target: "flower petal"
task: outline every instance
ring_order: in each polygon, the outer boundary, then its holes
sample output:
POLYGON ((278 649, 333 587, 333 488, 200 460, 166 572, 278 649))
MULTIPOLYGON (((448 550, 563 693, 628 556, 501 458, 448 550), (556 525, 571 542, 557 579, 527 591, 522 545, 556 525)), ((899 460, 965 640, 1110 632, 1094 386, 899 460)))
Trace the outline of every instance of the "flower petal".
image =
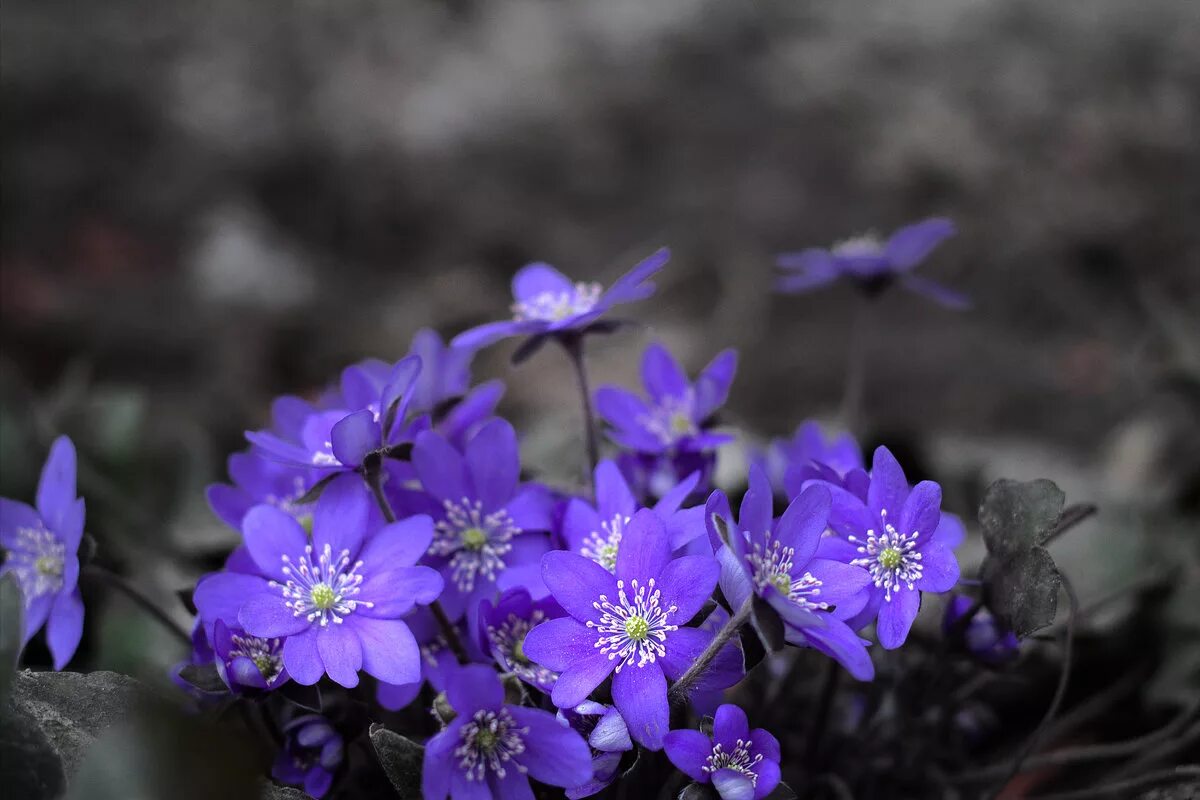
POLYGON ((356 467, 363 463, 368 453, 380 448, 382 441, 382 433, 373 411, 369 409, 363 409, 345 417, 334 425, 331 430, 331 445, 334 456, 344 465, 356 467))
POLYGON ((47 643, 53 657, 54 670, 60 671, 65 667, 75 653, 82 635, 84 615, 84 606, 79 588, 74 591, 57 595, 50 612, 46 627, 47 643))
POLYGON ((427 605, 437 599, 445 589, 445 581, 441 573, 429 567, 419 565, 411 567, 400 567, 368 573, 355 600, 373 604, 369 607, 364 605, 356 609, 356 614, 377 619, 395 619, 407 614, 415 604, 427 605))
POLYGON ((288 580, 283 555, 294 560, 304 553, 308 542, 307 534, 297 521, 289 515, 270 505, 258 505, 247 512, 242 525, 243 535, 249 554, 262 573, 284 584, 288 580))
POLYGON ((557 672, 561 672, 582 660, 592 657, 598 653, 595 645, 599 635, 572 617, 563 617, 548 620, 532 628, 525 637, 523 647, 526 656, 533 661, 557 672))
POLYGON ((236 617, 239 626, 252 635, 265 638, 271 638, 298 634, 313 626, 303 614, 298 615, 286 605, 285 599, 275 590, 266 588, 264 583, 263 589, 245 599, 236 617))
POLYGON ((511 286, 514 299, 520 302, 530 301, 545 293, 556 294, 574 294, 574 284, 558 270, 548 264, 541 262, 534 262, 523 267, 514 275, 511 286))
POLYGON ((670 249, 662 247, 630 269, 627 273, 617 279, 603 296, 601 302, 610 306, 647 298, 653 293, 655 286, 647 280, 662 269, 670 258, 670 249))
POLYGON ((885 600, 880 607, 877 628, 877 633, 880 645, 889 650, 898 648, 903 644, 919 611, 920 603, 920 591, 902 588, 897 592, 893 592, 891 601, 885 600))
POLYGON ((625 720, 634 741, 651 750, 662 749, 664 736, 669 728, 669 709, 667 699, 667 682, 662 670, 656 663, 649 663, 642 667, 628 665, 614 675, 612 687, 614 704, 625 720))
POLYGON ((506 420, 495 418, 483 426, 467 443, 465 457, 466 466, 473 488, 472 496, 482 502, 484 513, 489 513, 503 507, 512 497, 517 485, 520 469, 520 463, 516 434, 511 424, 506 420))
POLYGON ((427 551, 433 538, 434 528, 432 519, 426 515, 416 515, 386 525, 368 539, 358 556, 369 569, 390 568, 398 566, 409 566, 415 564, 427 551))
POLYGON ((952 221, 944 218, 931 218, 901 228, 894 232, 886 244, 885 251, 888 260, 896 270, 908 270, 924 260, 933 249, 946 239, 954 235, 956 231, 952 221))
POLYGON ((742 500, 737 527, 740 532, 748 532, 753 540, 757 540, 772 529, 773 509, 773 493, 768 477, 758 464, 751 466, 748 477, 748 489, 742 500))
POLYGON ((644 585, 650 579, 658 577, 670 559, 671 553, 669 539, 662 520, 650 509, 642 509, 636 513, 624 530, 617 555, 615 576, 627 584, 636 579, 644 585))
POLYGON ((696 781, 706 784, 709 780, 709 774, 703 770, 713 749, 712 741, 698 730, 686 729, 671 730, 663 737, 664 749, 669 760, 682 772, 696 781))
POLYGON ((509 336, 519 335, 528 332, 537 326, 528 323, 524 323, 507 320, 480 325, 458 334, 451 342, 451 346, 472 349, 480 349, 509 336))
POLYGON ((470 664, 463 667, 450 676, 446 688, 447 699, 456 712, 463 715, 469 715, 480 709, 489 710, 498 710, 504 701, 504 690, 494 670, 489 666, 478 664, 470 664))
POLYGON ((461 454, 439 434, 431 431, 424 431, 417 437, 412 454, 412 461, 420 480, 426 491, 433 495, 440 501, 448 500, 459 503, 466 495, 467 486, 465 465, 461 454))
POLYGON ((517 706, 507 706, 508 710, 518 724, 527 730, 522 736, 527 750, 517 760, 528 769, 529 776, 538 781, 554 786, 568 788, 582 784, 592 777, 591 754, 588 745, 578 733, 560 722, 551 714, 545 711, 517 706))
POLYGON ((63 516, 76 498, 76 453, 74 445, 68 437, 60 436, 53 443, 39 481, 36 498, 36 506, 43 520, 50 529, 57 531, 61 524, 63 516))
POLYGON ((353 617, 353 630, 361 643, 362 669, 386 684, 406 684, 419 682, 421 676, 421 661, 419 647, 408 625, 403 620, 386 620, 369 618, 357 613, 353 617))
POLYGON ((458 747, 461 737, 461 728, 467 723, 461 716, 452 721, 447 728, 429 739, 425 744, 422 774, 422 796, 427 800, 444 800, 450 791, 450 778, 458 762, 453 756, 453 751, 458 747))
POLYGON ((830 490, 822 484, 814 484, 807 487, 790 503, 777 524, 774 537, 784 548, 794 548, 792 563, 798 566, 807 563, 815 553, 823 533, 827 527, 832 502, 830 490))
POLYGON ((820 592, 814 599, 834 606, 838 606, 860 593, 862 589, 871 583, 870 574, 863 568, 830 559, 818 558, 811 561, 798 572, 811 574, 815 579, 821 581, 820 592))
POLYGON ((359 683, 358 670, 362 667, 363 649, 358 637, 347 622, 340 624, 331 624, 317 627, 317 649, 326 671, 333 681, 347 688, 352 688, 359 683))
POLYGON ((735 704, 724 704, 717 709, 713 723, 713 738, 714 744, 720 744, 726 752, 731 752, 735 749, 737 740, 749 741, 750 736, 750 729, 748 719, 745 711, 735 704))
POLYGON ((915 587, 921 591, 939 593, 948 591, 956 585, 960 577, 960 567, 952 551, 948 548, 936 542, 932 542, 921 549, 923 570, 921 578, 915 582, 915 587))
POLYGON ((576 661, 561 673, 552 690, 551 697, 553 704, 560 708, 570 708, 584 701, 593 690, 603 682, 614 669, 617 662, 606 655, 598 654, 576 661))
POLYGON ((869 654, 860 637, 845 623, 832 617, 825 616, 825 625, 817 627, 809 627, 802 630, 788 629, 785 633, 787 640, 794 644, 806 644, 824 653, 838 662, 849 671, 852 676, 861 681, 873 680, 874 674, 874 667, 869 654))
MULTIPOLYGON (((542 556, 542 576, 551 593, 567 613, 581 621, 597 619, 600 613, 592 606, 602 594, 613 600, 618 596, 615 578, 598 564, 577 554, 561 551, 551 551, 542 556)), ((623 540, 621 551, 626 548, 623 540)))
POLYGON ((18 539, 17 533, 18 529, 38 529, 43 522, 35 509, 25 503, 7 498, 0 497, 0 546, 7 550, 13 549, 18 539))
POLYGON ((615 462, 606 459, 599 463, 594 472, 596 510, 602 521, 610 521, 617 515, 632 517, 638 506, 637 502, 625 478, 615 462))
POLYGON ((366 529, 370 507, 366 486, 358 475, 348 473, 334 479, 323 491, 314 508, 312 537, 315 553, 319 557, 325 546, 329 546, 335 559, 346 550, 352 559, 357 559, 366 529))
POLYGON ((897 520, 893 520, 902 534, 920 533, 919 540, 929 540, 940 523, 942 491, 939 485, 931 481, 921 481, 911 491, 897 520))
POLYGON ((776 755, 775 759, 763 759, 754 770, 759 777, 755 784, 753 796, 755 800, 762 800, 770 795, 778 785, 781 779, 781 769, 776 755))
POLYGON ((658 404, 662 404, 665 400, 681 398, 687 393, 691 386, 686 374, 664 345, 655 341, 645 349, 642 360, 641 371, 642 380, 648 395, 658 404))
POLYGON ((674 605, 678 609, 670 615, 671 624, 684 625, 701 609, 711 596, 720 576, 720 565, 714 557, 698 555, 680 557, 669 562, 660 573, 656 583, 658 589, 662 592, 661 607, 669 608, 674 605))
POLYGON ((722 800, 752 800, 755 796, 754 785, 748 777, 731 769, 725 768, 718 770, 712 774, 712 783, 722 800))
POLYGON ((265 579, 255 575, 227 572, 220 572, 201 577, 193 594, 193 601, 203 622, 209 626, 218 620, 222 620, 229 624, 236 623, 239 611, 248 598, 271 592, 265 579))
POLYGON ((737 352, 732 349, 727 349, 718 354, 702 371, 695 382, 695 401, 694 412, 697 419, 702 420, 706 419, 724 404, 728 396, 729 390, 736 371, 738 360, 737 352))
POLYGON ((302 633, 290 636, 284 641, 283 650, 284 665, 292 679, 302 685, 312 685, 318 682, 325 673, 325 669, 318 651, 316 629, 309 628, 302 633))
POLYGON ((878 517, 884 509, 894 518, 899 515, 908 496, 909 490, 905 474, 893 455, 885 446, 880 446, 875 451, 873 456, 870 487, 868 491, 867 505, 873 516, 878 517))
POLYGON ((973 304, 968 295, 949 288, 935 281, 916 275, 901 275, 900 285, 906 289, 929 299, 948 309, 961 311, 971 309, 973 304))

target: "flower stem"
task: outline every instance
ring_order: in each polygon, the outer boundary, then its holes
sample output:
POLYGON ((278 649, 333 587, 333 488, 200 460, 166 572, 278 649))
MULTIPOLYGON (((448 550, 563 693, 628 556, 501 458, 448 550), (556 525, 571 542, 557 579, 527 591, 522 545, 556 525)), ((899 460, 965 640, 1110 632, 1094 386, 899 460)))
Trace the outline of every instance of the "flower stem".
POLYGON ((560 341, 572 363, 577 377, 581 398, 588 469, 586 474, 590 477, 598 461, 598 444, 590 391, 586 370, 583 351, 583 336, 576 334, 561 337, 560 341))
POLYGON ((686 700, 689 691, 699 679, 703 677, 711 663, 730 640, 735 636, 751 614, 754 596, 752 594, 717 633, 700 655, 673 686, 670 691, 671 702, 681 702, 686 700))
POLYGON ((866 372, 867 344, 871 305, 871 300, 864 297, 857 297, 849 337, 849 349, 839 417, 843 426, 852 433, 857 433, 856 428, 860 427, 866 372))
MULTIPOLYGON (((435 600, 428 606, 438 624, 444 639, 460 664, 468 664, 470 659, 455 627, 442 607, 439 601, 435 600)), ((363 471, 364 476, 385 519, 389 523, 395 522, 397 517, 382 487, 382 471, 378 463, 367 463, 363 471)))
POLYGON ((93 563, 84 567, 82 571, 83 575, 123 594, 145 612, 154 618, 184 644, 190 648, 192 644, 191 635, 171 617, 123 577, 105 568, 93 563))

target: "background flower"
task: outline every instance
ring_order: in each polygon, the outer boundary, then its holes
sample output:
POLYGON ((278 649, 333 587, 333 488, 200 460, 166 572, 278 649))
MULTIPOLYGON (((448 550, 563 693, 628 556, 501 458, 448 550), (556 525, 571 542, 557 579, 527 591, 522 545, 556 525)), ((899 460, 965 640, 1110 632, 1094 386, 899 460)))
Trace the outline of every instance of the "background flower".
POLYGON ((773 735, 762 729, 750 729, 745 712, 737 705, 725 704, 717 709, 713 722, 712 736, 708 736, 697 730, 687 729, 672 730, 666 735, 664 743, 667 756, 675 766, 698 783, 713 785, 724 800, 760 800, 770 794, 780 782, 780 745, 773 735))

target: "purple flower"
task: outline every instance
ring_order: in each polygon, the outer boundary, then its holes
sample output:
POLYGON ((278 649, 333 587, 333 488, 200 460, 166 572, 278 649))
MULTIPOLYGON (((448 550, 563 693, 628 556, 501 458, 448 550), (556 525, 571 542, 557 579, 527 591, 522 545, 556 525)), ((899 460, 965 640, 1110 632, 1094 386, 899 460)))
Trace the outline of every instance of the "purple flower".
POLYGON ((840 278, 852 279, 866 294, 875 295, 895 282, 909 290, 925 296, 944 306, 955 309, 964 309, 970 306, 969 300, 963 295, 934 282, 911 274, 913 269, 926 258, 935 247, 955 233, 954 224, 948 219, 932 218, 898 229, 885 243, 872 235, 859 236, 839 242, 829 249, 814 248, 780 255, 776 264, 787 273, 778 279, 777 288, 784 293, 799 293, 825 286, 840 278))
POLYGON ((527 589, 520 587, 505 591, 494 606, 488 598, 480 603, 478 626, 478 642, 483 652, 489 653, 504 672, 510 672, 526 683, 546 693, 550 693, 557 678, 557 673, 531 661, 524 651, 524 641, 530 630, 549 619, 562 616, 563 612, 551 597, 534 602, 527 589))
POLYGON ((448 795, 455 800, 474 800, 491 797, 506 798, 533 797, 529 782, 531 778, 548 785, 566 788, 582 785, 592 778, 591 753, 582 737, 547 711, 504 703, 504 690, 494 670, 484 665, 467 665, 449 679, 445 695, 457 716, 446 728, 426 742, 421 790, 426 800, 443 800, 448 795))
POLYGON ((290 679, 283 663, 283 639, 277 638, 268 639, 252 636, 237 628, 231 628, 222 620, 216 620, 214 627, 214 635, 212 645, 218 670, 222 678, 232 691, 257 690, 273 690, 290 679))
POLYGON ((547 536, 534 532, 550 530, 551 499, 540 486, 519 484, 520 461, 515 431, 507 421, 497 418, 486 424, 469 438, 462 453, 437 432, 427 431, 418 436, 411 458, 424 490, 424 508, 436 519, 435 534, 429 549, 429 561, 445 575, 447 589, 441 601, 450 617, 457 619, 466 611, 474 613, 480 600, 511 586, 537 584, 537 560, 549 546, 547 536))
MULTIPOLYGON (((972 656, 984 664, 999 665, 1015 659, 1019 653, 1020 642, 1014 633, 1003 628, 985 607, 977 611, 958 635, 962 647, 972 656)), ((947 604, 943 624, 943 633, 948 636, 955 634, 961 626, 960 620, 973 605, 972 600, 964 595, 955 595, 947 604)))
POLYGON ((822 554, 868 570, 872 580, 864 610, 849 624, 858 628, 877 618, 878 641, 886 650, 902 646, 919 611, 921 592, 948 592, 957 582, 961 571, 952 550, 954 537, 961 532, 961 525, 942 525, 940 485, 925 480, 910 489, 903 471, 890 451, 881 445, 874 453, 866 500, 839 486, 827 484, 833 501, 828 525, 841 537, 827 537, 822 543, 822 554))
POLYGON ((186 666, 213 664, 216 657, 215 653, 209 641, 205 626, 201 618, 197 617, 193 625, 191 636, 192 649, 187 660, 175 664, 169 671, 169 677, 175 685, 196 700, 202 703, 213 696, 201 691, 195 686, 181 677, 181 672, 186 666))
POLYGON ((330 483, 315 505, 311 538, 294 518, 269 505, 258 505, 246 514, 242 528, 247 549, 259 574, 224 572, 206 577, 198 584, 194 600, 203 617, 226 615, 236 608, 236 623, 250 635, 266 639, 283 638, 283 663, 292 679, 305 686, 315 683, 325 674, 344 687, 357 686, 360 669, 387 683, 402 684, 420 679, 419 652, 413 634, 402 619, 417 604, 433 603, 443 588, 441 576, 426 566, 413 566, 429 546, 433 536, 432 522, 428 516, 415 516, 387 525, 367 537, 369 503, 356 476, 346 475, 330 483))
POLYGON ((870 680, 874 675, 873 665, 861 639, 843 620, 859 612, 866 600, 863 590, 872 580, 866 569, 817 555, 830 513, 830 491, 820 483, 806 488, 795 498, 777 521, 773 519, 771 487, 762 468, 751 466, 748 489, 743 499, 737 521, 733 520, 726 497, 719 490, 710 497, 706 507, 711 537, 722 565, 721 589, 733 608, 740 608, 753 593, 767 601, 785 623, 785 637, 790 644, 813 647, 835 659, 859 680, 870 680), (724 545, 716 525, 716 517, 724 519, 729 541, 724 545))
POLYGON ((240 530, 242 520, 249 509, 261 503, 273 505, 303 522, 311 517, 311 507, 298 504, 298 500, 303 497, 316 482, 315 470, 265 459, 252 450, 231 455, 228 460, 228 471, 234 485, 211 484, 206 492, 210 507, 221 520, 234 529, 240 530))
POLYGON ((599 283, 573 283, 554 268, 544 263, 529 264, 517 272, 512 281, 513 304, 511 320, 488 323, 461 333, 452 342, 453 346, 477 349, 511 336, 543 336, 582 332, 615 306, 644 299, 652 295, 655 287, 649 279, 663 267, 669 258, 669 251, 663 247, 621 277, 606 291, 599 283))
POLYGON ((628 724, 633 739, 648 749, 660 749, 668 724, 667 678, 677 681, 713 638, 710 632, 686 626, 711 596, 721 570, 712 556, 695 555, 672 559, 669 537, 661 519, 651 510, 640 510, 625 527, 617 555, 615 576, 589 558, 566 551, 549 552, 542 557, 543 579, 556 600, 570 616, 546 622, 533 629, 525 639, 525 652, 532 660, 561 673, 551 695, 555 706, 568 709, 584 701, 613 672, 612 701, 628 724))
POLYGON ((865 494, 866 478, 860 446, 851 434, 846 431, 826 438, 819 423, 809 419, 798 426, 791 439, 774 439, 757 461, 768 476, 776 492, 790 499, 798 495, 808 481, 818 479, 842 485, 856 492, 860 486, 865 494))
MULTIPOLYGON (((594 471, 595 506, 580 498, 571 499, 566 508, 561 529, 567 548, 596 562, 610 572, 615 570, 617 555, 625 527, 638 509, 639 505, 623 475, 614 463, 606 460, 599 463, 594 471)), ((666 527, 672 551, 677 550, 704 532, 703 508, 682 509, 678 507, 692 491, 700 476, 694 474, 675 486, 653 508, 666 527)))
POLYGON ((751 730, 745 712, 736 705, 727 704, 719 707, 714 718, 712 737, 693 729, 674 729, 665 736, 665 751, 670 761, 681 771, 698 783, 705 784, 711 783, 724 800, 760 800, 770 794, 780 782, 780 745, 774 736, 762 729, 751 730))
POLYGON ((407 440, 413 432, 405 413, 412 396, 412 388, 421 369, 421 360, 416 356, 409 356, 390 366, 381 361, 367 360, 343 370, 339 396, 329 399, 337 406, 321 410, 311 409, 299 424, 292 424, 283 432, 266 430, 246 433, 246 438, 266 456, 286 464, 312 468, 323 474, 360 468, 368 454, 407 440))
POLYGON ((312 797, 321 798, 327 793, 332 783, 334 774, 342 764, 344 753, 343 738, 326 718, 316 714, 309 714, 294 718, 283 726, 284 746, 272 767, 272 776, 282 784, 300 786, 312 797))
POLYGON ((666 453, 650 453, 622 451, 617 455, 616 463, 634 494, 642 502, 647 504, 664 497, 682 481, 696 473, 697 480, 692 494, 706 497, 711 491, 711 478, 716 461, 716 451, 701 452, 693 451, 666 453))
POLYGON ((633 749, 633 744, 624 720, 614 707, 590 701, 586 701, 571 709, 561 709, 557 715, 559 720, 569 725, 586 738, 592 753, 592 779, 581 785, 567 789, 566 794, 570 800, 576 800, 593 795, 607 787, 617 776, 622 754, 633 749))
POLYGON ((470 364, 476 349, 444 344, 436 332, 422 328, 413 338, 409 353, 420 358, 422 368, 412 389, 410 412, 433 414, 435 429, 458 447, 462 447, 466 437, 481 423, 494 415, 495 409, 504 392, 504 384, 497 379, 470 388, 470 364))
POLYGON ((405 707, 417 698, 423 685, 427 682, 436 693, 444 690, 449 677, 458 667, 457 659, 442 634, 432 614, 425 609, 419 608, 405 619, 420 646, 420 677, 417 681, 401 684, 378 683, 376 699, 384 709, 394 711, 405 707))
POLYGON ((19 501, 0 497, 0 544, 6 552, 0 575, 13 574, 20 588, 25 607, 22 649, 44 624, 55 670, 63 669, 75 653, 82 635, 84 611, 81 594, 77 586, 79 571, 78 549, 82 538, 85 515, 84 500, 76 497, 76 451, 69 437, 61 436, 53 444, 41 475, 36 495, 36 509, 19 501))
POLYGON ((729 441, 733 437, 709 432, 712 416, 725 403, 736 368, 737 356, 734 350, 721 351, 701 372, 694 383, 690 382, 680 366, 662 344, 654 343, 646 348, 642 363, 642 378, 649 401, 627 390, 616 387, 603 387, 596 391, 597 412, 611 427, 610 436, 617 444, 635 451, 649 453, 680 452, 705 452, 729 441))

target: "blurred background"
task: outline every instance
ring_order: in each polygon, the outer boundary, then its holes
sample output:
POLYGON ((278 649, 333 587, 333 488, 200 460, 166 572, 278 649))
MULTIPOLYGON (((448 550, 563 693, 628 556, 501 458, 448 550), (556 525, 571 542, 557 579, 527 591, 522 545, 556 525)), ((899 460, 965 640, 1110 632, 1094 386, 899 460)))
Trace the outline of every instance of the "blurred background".
MULTIPOLYGON (((661 338, 693 373, 727 345, 742 353, 726 421, 747 433, 723 458, 721 480, 736 484, 748 448, 811 417, 832 418, 842 392, 853 294, 847 286, 790 298, 771 294, 773 255, 944 214, 961 230, 922 267, 922 273, 972 295, 975 310, 957 314, 901 292, 878 302, 870 339, 862 437, 903 451, 913 474, 943 480, 952 510, 972 516, 982 486, 996 476, 1055 479, 1073 502, 1096 501, 1104 512, 1055 550, 1085 601, 1159 561, 1171 530, 1195 532, 1200 485, 1200 24, 1193 0, 1042 2, 1038 0, 857 0, 838 2, 687 0, 283 3, 8 0, 0 33, 2 239, 0 246, 0 495, 29 498, 52 435, 67 431, 81 447, 81 488, 103 561, 125 573, 186 625, 187 611, 174 595, 217 564, 236 538, 208 512, 202 493, 278 393, 314 394, 347 363, 369 356, 397 359, 421 326, 446 334, 507 314, 510 275, 525 262, 545 259, 577 279, 608 282, 663 243, 675 253, 654 297, 631 311, 646 326, 594 342, 589 353, 594 382, 635 384, 641 346, 661 338)), ((503 411, 523 433, 529 470, 575 477, 580 443, 576 391, 564 357, 550 349, 514 369, 509 342, 479 355, 474 375, 507 379, 503 411)), ((91 620, 77 667, 122 670, 154 680, 182 653, 154 624, 109 595, 88 598, 91 620)), ((1167 554, 1198 577, 1191 555, 1167 554)))

